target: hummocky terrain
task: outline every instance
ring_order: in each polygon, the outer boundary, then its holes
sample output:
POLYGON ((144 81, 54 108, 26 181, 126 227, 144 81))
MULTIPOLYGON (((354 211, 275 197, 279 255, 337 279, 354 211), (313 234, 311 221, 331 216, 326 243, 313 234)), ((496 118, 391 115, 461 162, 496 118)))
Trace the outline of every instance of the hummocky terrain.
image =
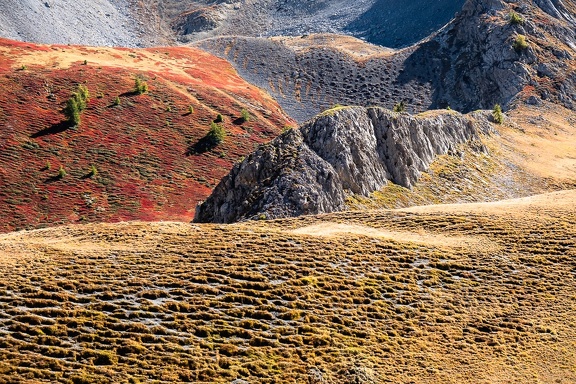
POLYGON ((0 382, 118 383, 123 382, 274 383, 572 383, 576 381, 576 325, 574 315, 576 291, 576 195, 572 191, 490 204, 421 207, 404 210, 366 211, 227 225, 161 223, 88 224, 0 235, 0 382))
POLYGON ((4 1, 0 15, 0 36, 48 42, 141 46, 187 42, 230 61, 192 47, 107 48, 0 41, 0 231, 24 230, 0 235, 0 382, 101 383, 143 382, 364 384, 397 383, 576 383, 575 263, 576 251, 576 3, 572 0, 470 0, 458 2, 339 1, 248 0, 240 1, 113 0, 69 1, 4 1), (195 212, 195 220, 239 224, 190 224, 195 212), (372 45, 356 37, 390 46, 372 45))
POLYGON ((513 107, 516 102, 549 100, 574 109, 576 94, 576 3, 569 1, 552 3, 541 1, 507 2, 500 0, 469 0, 455 18, 444 28, 417 45, 395 51, 367 44, 349 37, 327 35, 266 39, 240 36, 209 39, 196 44, 229 60, 243 77, 269 91, 290 115, 302 122, 335 104, 392 107, 403 100, 409 112, 416 113, 431 109, 449 107, 463 112, 492 108, 497 102, 506 108, 513 107))

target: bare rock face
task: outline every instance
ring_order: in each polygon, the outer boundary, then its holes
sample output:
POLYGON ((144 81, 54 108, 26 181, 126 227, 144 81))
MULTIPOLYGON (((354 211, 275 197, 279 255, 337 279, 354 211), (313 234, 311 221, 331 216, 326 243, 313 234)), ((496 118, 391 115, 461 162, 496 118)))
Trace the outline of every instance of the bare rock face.
POLYGON ((298 130, 290 130, 269 144, 262 146, 233 168, 229 175, 222 180, 208 200, 197 209, 195 221, 206 222, 229 223, 245 218, 253 218, 288 217, 344 209, 345 194, 338 184, 338 176, 335 170, 305 144, 302 132, 298 130))
POLYGON ((455 112, 433 113, 426 117, 395 113, 379 108, 339 107, 328 111, 305 124, 298 130, 290 130, 267 145, 262 146, 235 167, 220 183, 209 198, 197 208, 195 221, 226 223, 247 219, 291 217, 306 214, 315 214, 344 210, 346 195, 355 194, 366 196, 386 185, 389 181, 410 188, 429 166, 437 155, 449 153, 459 144, 478 139, 480 134, 491 132, 491 126, 481 114, 465 116, 455 112))

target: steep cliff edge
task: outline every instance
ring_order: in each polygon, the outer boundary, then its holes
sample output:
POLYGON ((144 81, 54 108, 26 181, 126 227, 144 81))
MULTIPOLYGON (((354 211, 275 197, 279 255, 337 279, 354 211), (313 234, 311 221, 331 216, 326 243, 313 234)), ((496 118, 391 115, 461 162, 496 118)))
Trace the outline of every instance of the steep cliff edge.
MULTIPOLYGON (((277 218, 344 210, 346 197, 351 194, 366 196, 384 186, 390 181, 410 189, 437 155, 452 152, 458 144, 479 140, 480 135, 491 132, 491 126, 483 114, 463 115, 450 111, 433 113, 427 116, 413 116, 402 113, 394 113, 381 108, 345 107, 336 107, 315 118, 298 129, 292 129, 268 144, 262 146, 235 167, 219 184, 208 199, 197 207, 195 221, 228 223, 245 219, 264 218, 277 218)), ((485 150, 481 145, 476 145, 477 150, 485 150)))

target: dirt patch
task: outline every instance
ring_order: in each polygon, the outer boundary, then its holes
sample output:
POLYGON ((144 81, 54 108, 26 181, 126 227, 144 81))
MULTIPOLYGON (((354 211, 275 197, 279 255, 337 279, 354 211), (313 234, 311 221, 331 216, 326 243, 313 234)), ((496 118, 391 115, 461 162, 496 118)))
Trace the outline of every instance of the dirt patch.
POLYGON ((505 200, 496 202, 457 204, 451 204, 435 205, 412 207, 398 210, 404 212, 427 213, 447 213, 499 215, 530 215, 536 213, 544 215, 562 210, 573 211, 576 206, 576 190, 568 190, 515 199, 505 200))
POLYGON ((386 239, 395 241, 429 245, 430 246, 464 248, 473 249, 483 249, 492 251, 496 251, 499 247, 488 239, 484 238, 469 236, 449 236, 440 234, 428 233, 424 230, 417 232, 387 230, 380 228, 375 228, 367 226, 328 222, 302 227, 288 232, 299 235, 322 236, 330 237, 335 236, 345 236, 352 235, 386 239))

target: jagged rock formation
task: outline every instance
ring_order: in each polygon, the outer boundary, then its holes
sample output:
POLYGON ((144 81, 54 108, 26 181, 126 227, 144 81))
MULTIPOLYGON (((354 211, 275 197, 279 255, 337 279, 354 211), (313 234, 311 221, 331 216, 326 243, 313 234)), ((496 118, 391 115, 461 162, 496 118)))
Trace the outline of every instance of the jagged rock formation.
MULTIPOLYGON (((519 101, 530 100, 533 104, 544 98, 572 109, 576 108, 576 4, 572 1, 550 1, 538 0, 509 2, 501 0, 468 0, 456 18, 440 31, 420 44, 395 52, 380 52, 362 56, 340 50, 341 38, 335 36, 323 46, 317 46, 315 37, 309 37, 311 48, 303 50, 301 42, 295 44, 294 39, 274 40, 240 37, 210 39, 198 43, 201 47, 228 59, 246 79, 268 90, 294 118, 304 121, 334 104, 379 105, 389 108, 403 99, 411 113, 450 106, 463 112, 492 108, 495 102, 509 108, 519 101), (518 35, 524 35, 528 44, 525 48, 514 46, 518 35), (512 10, 522 17, 522 23, 512 23, 510 16, 512 10)), ((357 41, 357 51, 361 51, 364 43, 357 41)))
POLYGON ((491 126, 485 117, 480 115, 465 116, 455 112, 431 113, 427 116, 416 116, 394 113, 381 108, 338 107, 326 112, 297 129, 292 129, 268 144, 262 146, 235 167, 220 183, 209 198, 197 208, 195 221, 227 223, 245 219, 286 217, 344 210, 346 195, 351 194, 366 195, 384 186, 389 181, 410 188, 428 167, 437 155, 449 153, 459 144, 478 139, 480 134, 490 132, 491 126))

